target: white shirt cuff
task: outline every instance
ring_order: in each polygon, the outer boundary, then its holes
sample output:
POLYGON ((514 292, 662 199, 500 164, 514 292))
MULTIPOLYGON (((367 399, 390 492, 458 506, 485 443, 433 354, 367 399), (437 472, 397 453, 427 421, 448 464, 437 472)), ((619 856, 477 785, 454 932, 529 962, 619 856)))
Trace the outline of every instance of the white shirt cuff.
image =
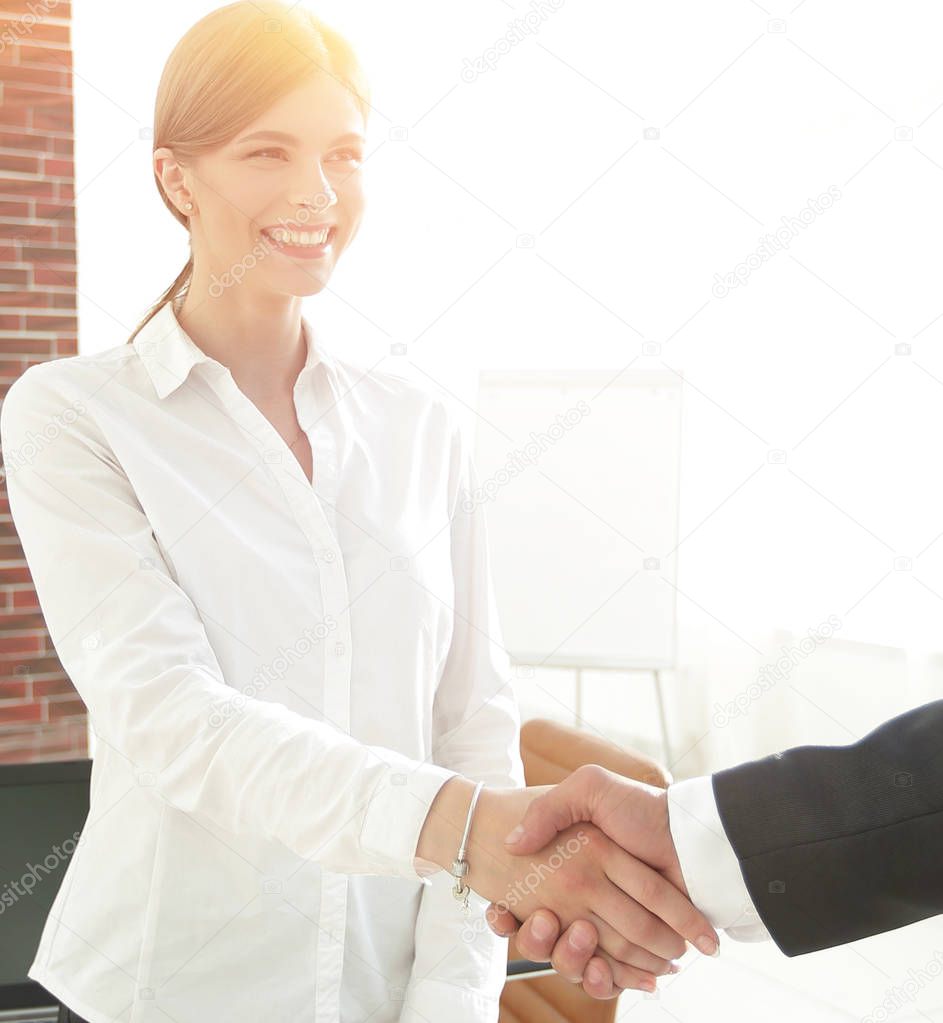
MULTIPOLYGON (((440 788, 458 772, 425 761, 413 770, 405 769, 410 762, 401 757, 402 761, 403 768, 398 770, 394 767, 385 773, 371 795, 365 812, 360 838, 362 848, 374 857, 393 875, 429 883, 426 876, 430 867, 415 854, 421 832, 431 805, 440 788)), ((387 752, 387 757, 393 760, 395 755, 387 752)))
POLYGON ((738 941, 770 940, 769 933, 758 914, 747 889, 737 857, 726 834, 718 812, 710 775, 670 784, 667 790, 669 826, 691 901, 708 919, 714 928, 726 930, 728 935, 738 941))

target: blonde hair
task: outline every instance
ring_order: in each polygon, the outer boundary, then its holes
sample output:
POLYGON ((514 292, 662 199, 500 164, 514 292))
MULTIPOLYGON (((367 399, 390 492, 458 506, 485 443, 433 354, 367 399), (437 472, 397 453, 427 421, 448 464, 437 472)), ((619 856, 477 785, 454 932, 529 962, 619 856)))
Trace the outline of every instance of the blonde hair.
MULTIPOLYGON (((240 0, 212 11, 192 26, 174 47, 162 72, 155 103, 153 150, 168 146, 182 164, 223 145, 286 94, 321 72, 326 72, 351 91, 366 124, 369 108, 369 87, 352 48, 344 38, 310 12, 277 0, 240 0)), ((136 327, 128 344, 154 315, 167 303, 185 294, 193 273, 192 251, 185 266, 136 327)), ((155 170, 155 181, 162 200, 175 218, 189 231, 188 219, 168 197, 155 170)))

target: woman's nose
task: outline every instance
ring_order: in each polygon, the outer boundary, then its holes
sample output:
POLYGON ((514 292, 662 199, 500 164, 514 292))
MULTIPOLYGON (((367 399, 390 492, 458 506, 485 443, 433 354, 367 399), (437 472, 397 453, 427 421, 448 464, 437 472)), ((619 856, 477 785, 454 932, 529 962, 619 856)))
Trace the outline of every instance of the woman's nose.
POLYGON ((337 201, 337 196, 328 178, 318 164, 317 172, 313 180, 309 178, 304 182, 299 183, 299 187, 296 191, 295 203, 304 203, 318 209, 323 209, 334 205, 337 201))

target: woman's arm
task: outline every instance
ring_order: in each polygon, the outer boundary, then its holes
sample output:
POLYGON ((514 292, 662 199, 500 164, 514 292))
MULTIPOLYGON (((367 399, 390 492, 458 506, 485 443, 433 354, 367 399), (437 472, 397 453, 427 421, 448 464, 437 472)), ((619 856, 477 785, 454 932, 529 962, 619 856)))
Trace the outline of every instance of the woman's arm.
POLYGON ((219 715, 220 706, 230 704, 235 690, 226 682, 196 606, 175 581, 134 490, 98 424, 100 376, 72 361, 35 364, 13 383, 0 409, 0 434, 11 510, 52 641, 69 677, 85 703, 100 739, 153 779, 152 793, 184 812, 229 831, 275 838, 300 856, 335 872, 393 875, 418 880, 413 861, 418 836, 433 798, 455 771, 360 742, 326 722, 295 713, 279 703, 247 697, 238 713, 219 715))

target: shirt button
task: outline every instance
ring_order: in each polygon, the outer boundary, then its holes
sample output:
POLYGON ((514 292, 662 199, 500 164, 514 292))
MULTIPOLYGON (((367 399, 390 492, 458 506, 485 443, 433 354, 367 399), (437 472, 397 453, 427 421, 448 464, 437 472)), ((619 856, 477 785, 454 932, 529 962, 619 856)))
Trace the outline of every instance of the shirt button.
POLYGON ((334 551, 328 548, 329 549, 323 549, 320 553, 321 558, 325 561, 329 563, 334 561, 336 556, 334 551))

